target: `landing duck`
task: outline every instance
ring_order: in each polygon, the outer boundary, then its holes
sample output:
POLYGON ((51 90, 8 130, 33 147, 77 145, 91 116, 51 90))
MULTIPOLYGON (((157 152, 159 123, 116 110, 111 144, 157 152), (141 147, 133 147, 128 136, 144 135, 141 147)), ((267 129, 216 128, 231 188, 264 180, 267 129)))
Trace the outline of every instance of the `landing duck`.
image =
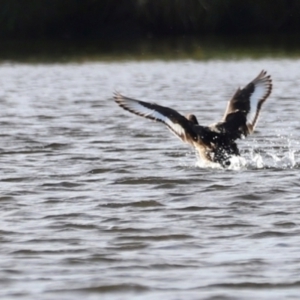
POLYGON ((253 133, 263 104, 269 96, 272 90, 272 81, 270 76, 263 70, 249 83, 243 88, 238 88, 234 95, 228 103, 223 118, 218 122, 208 126, 200 125, 195 115, 191 114, 184 116, 175 110, 171 108, 126 97, 119 93, 115 93, 114 99, 117 104, 124 109, 134 114, 165 124, 171 132, 177 136, 184 142, 189 144, 196 149, 201 159, 219 164, 223 167, 227 167, 231 164, 230 160, 232 156, 240 156, 240 152, 235 140, 243 138, 253 133))

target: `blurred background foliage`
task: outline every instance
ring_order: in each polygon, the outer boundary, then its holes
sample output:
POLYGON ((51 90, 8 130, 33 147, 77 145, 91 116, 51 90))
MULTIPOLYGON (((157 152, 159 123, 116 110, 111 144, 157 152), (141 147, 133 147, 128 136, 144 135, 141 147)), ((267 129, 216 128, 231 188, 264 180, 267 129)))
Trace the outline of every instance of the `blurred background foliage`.
POLYGON ((212 35, 259 34, 275 34, 300 33, 300 0, 278 0, 274 1, 268 0, 190 0, 32 0, 28 1, 16 0, 0 0, 0 36, 1 40, 22 39, 95 39, 143 38, 185 35, 195 36, 212 35))
POLYGON ((201 59, 251 56, 252 57, 271 56, 300 56, 300 0, 159 0, 0 0, 0 60, 39 61, 97 60, 134 59, 149 59, 158 57, 164 59, 188 58, 201 59))

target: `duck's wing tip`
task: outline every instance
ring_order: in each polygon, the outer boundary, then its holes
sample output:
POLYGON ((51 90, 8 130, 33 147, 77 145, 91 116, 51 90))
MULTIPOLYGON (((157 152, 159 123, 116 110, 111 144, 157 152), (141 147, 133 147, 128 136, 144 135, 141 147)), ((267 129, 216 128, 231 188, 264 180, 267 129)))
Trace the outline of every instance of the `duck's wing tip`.
POLYGON ((115 102, 119 103, 124 97, 120 92, 116 90, 116 91, 113 92, 113 98, 115 102))
POLYGON ((222 121, 226 120, 228 115, 234 112, 239 111, 244 113, 246 117, 246 124, 248 133, 252 133, 254 129, 257 122, 260 111, 263 104, 271 93, 273 87, 272 82, 271 76, 267 74, 267 70, 262 70, 250 83, 243 88, 239 88, 229 102, 222 121))
POLYGON ((267 71, 263 70, 261 72, 252 82, 254 86, 254 90, 250 96, 249 99, 250 105, 250 109, 247 115, 247 125, 250 133, 252 133, 254 130, 263 104, 271 94, 273 87, 272 79, 270 75, 267 75, 267 71))

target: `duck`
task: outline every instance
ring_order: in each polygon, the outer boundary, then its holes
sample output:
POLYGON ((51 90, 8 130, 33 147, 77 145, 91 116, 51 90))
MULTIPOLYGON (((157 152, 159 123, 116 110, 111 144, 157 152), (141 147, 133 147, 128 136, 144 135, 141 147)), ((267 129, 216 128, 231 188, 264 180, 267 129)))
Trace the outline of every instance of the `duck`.
POLYGON ((197 118, 194 114, 183 115, 171 108, 154 103, 147 102, 126 97, 118 92, 114 93, 114 100, 121 108, 134 114, 148 119, 162 123, 167 126, 167 128, 184 142, 192 146, 198 154, 201 160, 216 163, 224 167, 230 166, 232 156, 240 156, 240 152, 236 142, 239 139, 244 138, 253 133, 256 126, 263 105, 272 92, 272 80, 265 70, 262 70, 256 77, 243 88, 239 87, 227 104, 224 115, 220 121, 208 126, 200 125, 197 118))

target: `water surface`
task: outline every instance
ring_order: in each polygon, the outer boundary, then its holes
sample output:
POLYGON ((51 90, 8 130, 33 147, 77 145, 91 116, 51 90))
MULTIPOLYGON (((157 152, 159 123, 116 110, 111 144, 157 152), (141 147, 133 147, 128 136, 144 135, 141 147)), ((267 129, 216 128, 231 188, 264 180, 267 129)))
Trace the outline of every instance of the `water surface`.
POLYGON ((206 62, 184 61, 164 61, 35 65, 6 63, 0 65, 0 116, 1 131, 0 154, 1 165, 0 272, 0 297, 9 299, 171 299, 298 299, 300 287, 300 254, 299 105, 300 60, 274 59, 249 60, 235 61, 210 60, 206 62), (125 112, 113 102, 112 95, 115 90, 132 97, 173 107, 184 114, 194 112, 202 125, 216 122, 222 117, 227 101, 239 86, 245 85, 259 73, 264 68, 273 76, 274 89, 263 109, 255 135, 238 142, 246 164, 235 170, 227 170, 199 167, 193 150, 182 143, 161 125, 125 112))

